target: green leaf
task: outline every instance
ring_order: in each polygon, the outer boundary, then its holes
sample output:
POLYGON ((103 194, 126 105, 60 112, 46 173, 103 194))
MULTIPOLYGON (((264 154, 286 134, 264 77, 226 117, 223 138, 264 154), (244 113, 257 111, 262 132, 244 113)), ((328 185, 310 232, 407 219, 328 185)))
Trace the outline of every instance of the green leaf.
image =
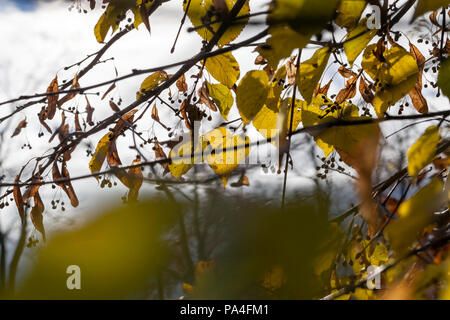
MULTIPOLYGON (((218 21, 222 21, 235 4, 237 0, 225 0, 227 8, 216 14, 213 6, 214 0, 192 0, 190 1, 183 1, 183 8, 186 12, 188 3, 190 4, 187 14, 194 27, 199 27, 204 25, 209 22, 218 21)), ((229 43, 239 36, 248 21, 248 18, 244 19, 240 19, 238 23, 234 24, 230 27, 227 30, 218 41, 218 46, 221 47, 229 43)), ((203 39, 210 41, 222 23, 215 23, 195 30, 203 39)), ((237 16, 244 16, 250 14, 250 9, 248 1, 246 2, 240 11, 237 16)))
POLYGON ((434 126, 429 126, 426 130, 424 134, 414 143, 408 151, 408 172, 411 177, 416 177, 422 169, 432 161, 435 155, 437 146, 440 138, 439 135, 439 131, 438 127, 434 126))
POLYGON ((206 82, 210 97, 211 97, 217 106, 223 118, 227 120, 228 115, 231 108, 234 102, 234 99, 231 92, 229 88, 222 84, 211 84, 206 82))
POLYGON ((376 83, 376 93, 373 101, 373 105, 379 117, 383 117, 388 108, 396 103, 400 99, 410 92, 415 86, 418 80, 419 70, 417 63, 413 56, 403 48, 399 46, 395 46, 384 52, 384 61, 379 61, 374 52, 378 45, 374 44, 366 48, 363 57, 362 66, 364 70, 376 83))
POLYGON ((357 58, 366 47, 368 43, 372 40, 377 33, 377 30, 368 30, 366 25, 367 19, 363 19, 359 25, 355 28, 350 31, 347 36, 344 45, 344 51, 351 66, 357 58))
POLYGON ((101 168, 106 157, 110 144, 110 139, 111 133, 107 133, 106 135, 101 138, 97 145, 96 150, 91 159, 89 166, 91 173, 99 172, 101 168))
POLYGON ((141 85, 139 92, 137 92, 136 97, 136 99, 138 99, 147 92, 152 90, 156 88, 160 83, 168 79, 168 74, 164 71, 158 71, 145 78, 141 85))
POLYGON ((239 64, 231 53, 227 52, 220 55, 214 56, 206 59, 205 67, 210 74, 218 81, 229 88, 233 87, 240 75, 240 71, 239 64))
POLYGON ((450 98, 450 58, 447 58, 441 62, 439 70, 438 82, 438 86, 447 97, 450 98))
POLYGON ((236 102, 241 116, 245 124, 249 124, 260 110, 265 103, 269 92, 268 76, 265 71, 255 70, 247 73, 240 82, 237 89, 236 102))
POLYGON ((366 0, 342 0, 338 8, 338 15, 335 21, 339 26, 344 27, 350 29, 354 28, 357 25, 362 13, 366 6, 366 0))
POLYGON ((313 94, 318 82, 319 82, 326 67, 330 56, 330 51, 328 47, 324 47, 316 51, 311 58, 301 64, 299 70, 299 77, 297 83, 300 92, 305 100, 309 103, 312 101, 313 94))

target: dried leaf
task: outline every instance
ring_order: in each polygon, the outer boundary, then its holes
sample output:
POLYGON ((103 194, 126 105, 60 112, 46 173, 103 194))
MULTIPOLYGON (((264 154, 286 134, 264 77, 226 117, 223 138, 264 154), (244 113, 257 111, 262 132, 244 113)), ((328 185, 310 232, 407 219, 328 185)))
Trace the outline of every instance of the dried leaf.
POLYGON ((24 207, 24 203, 23 198, 21 193, 20 188, 17 184, 21 183, 20 182, 20 176, 22 172, 22 170, 17 176, 15 179, 14 183, 15 185, 13 189, 13 194, 14 198, 19 214, 20 217, 23 225, 24 222, 25 214, 24 207))
POLYGON ((110 92, 116 88, 116 86, 115 82, 111 84, 111 85, 103 95, 101 99, 101 100, 105 100, 104 99, 110 92))
POLYGON ((361 77, 360 80, 359 90, 364 100, 368 103, 372 103, 374 96, 366 81, 365 81, 363 77, 361 77))
MULTIPOLYGON (((48 105, 47 114, 48 119, 52 120, 56 112, 58 102, 59 94, 54 94, 52 95, 47 96, 48 105)), ((56 75, 55 77, 50 84, 47 90, 47 93, 51 93, 60 91, 59 90, 58 85, 58 78, 56 75)))
POLYGON ((114 112, 120 112, 121 110, 118 106, 117 104, 112 101, 109 101, 109 104, 111 108, 114 112))
POLYGON ((204 82, 202 86, 198 89, 199 103, 203 103, 205 105, 211 110, 215 112, 216 110, 217 112, 217 108, 212 100, 210 99, 209 94, 208 88, 206 84, 206 82, 204 82))
POLYGON ((34 206, 31 211, 30 214, 31 219, 33 224, 37 230, 41 233, 44 241, 46 241, 45 231, 43 221, 43 217, 42 213, 43 213, 45 208, 40 196, 38 192, 34 197, 34 206))
POLYGON ((179 91, 182 92, 187 92, 188 88, 188 86, 186 82, 185 74, 184 74, 176 81, 176 85, 179 91))
POLYGON ((27 126, 26 116, 25 119, 20 122, 15 129, 12 135, 11 134, 11 138, 20 134, 21 130, 27 126))
POLYGON ((87 117, 86 121, 90 126, 94 126, 94 122, 92 120, 93 113, 95 109, 92 107, 86 95, 85 98, 87 103, 86 106, 87 117))

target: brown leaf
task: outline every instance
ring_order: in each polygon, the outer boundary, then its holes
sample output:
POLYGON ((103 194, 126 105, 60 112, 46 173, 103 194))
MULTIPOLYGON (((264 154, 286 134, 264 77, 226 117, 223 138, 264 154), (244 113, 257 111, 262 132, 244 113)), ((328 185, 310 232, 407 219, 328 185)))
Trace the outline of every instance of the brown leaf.
POLYGON ((356 75, 352 70, 348 69, 341 65, 338 70, 338 71, 344 78, 348 78, 352 77, 356 75))
POLYGON ((201 88, 198 89, 199 101, 199 102, 204 104, 205 105, 211 110, 215 112, 216 110, 217 112, 217 108, 214 103, 209 97, 209 92, 205 82, 204 82, 201 88))
POLYGON ((111 167, 116 167, 122 165, 121 161, 119 157, 116 144, 116 140, 111 140, 109 146, 108 151, 106 156, 108 165, 111 167))
POLYGON ((248 177, 245 175, 241 175, 240 179, 237 182, 231 183, 231 187, 236 187, 247 186, 251 185, 249 183, 248 177))
POLYGON ((44 242, 45 241, 46 241, 45 231, 43 221, 43 217, 42 213, 43 213, 45 208, 43 203, 38 192, 34 197, 34 206, 31 211, 30 214, 31 219, 33 224, 38 231, 42 234, 44 242))
POLYGON ((360 81, 359 90, 364 100, 368 103, 372 103, 373 99, 374 99, 374 95, 372 91, 362 76, 360 79, 360 81))
POLYGON ((314 96, 319 96, 317 95, 322 94, 326 96, 327 96, 329 89, 333 80, 331 78, 330 80, 325 86, 321 87, 320 81, 317 85, 315 89, 314 96))
POLYGON ((68 196, 73 207, 77 207, 79 205, 79 201, 76 195, 70 180, 70 176, 67 167, 65 160, 62 165, 62 177, 68 179, 66 183, 65 181, 65 186, 64 190, 68 196))
POLYGON ((152 119, 158 122, 160 121, 159 115, 158 114, 158 110, 156 106, 156 104, 155 104, 152 109, 152 113, 151 115, 152 119))
POLYGON ((85 98, 87 103, 86 107, 87 117, 86 121, 90 126, 94 126, 94 122, 92 120, 93 113, 95 109, 92 107, 91 106, 89 101, 86 95, 85 98))
POLYGON ((21 193, 20 188, 17 184, 21 183, 20 182, 20 176, 22 172, 22 170, 17 176, 15 179, 14 183, 15 185, 13 189, 13 194, 16 205, 17 206, 20 218, 21 218, 22 224, 24 223, 25 214, 24 207, 24 203, 23 198, 21 193))
POLYGON ((345 101, 353 98, 356 94, 356 86, 358 78, 358 74, 357 76, 356 74, 346 82, 346 87, 339 92, 336 98, 335 103, 340 104, 345 101))
POLYGON ((79 112, 77 111, 75 115, 75 121, 74 119, 75 125, 75 127, 76 131, 81 132, 82 130, 79 119, 79 112))
POLYGON ((109 104, 111 108, 114 112, 119 112, 121 111, 117 104, 112 101, 109 101, 109 104))
MULTIPOLYGON (((128 187, 129 185, 128 201, 131 202, 137 201, 138 196, 140 187, 142 186, 143 181, 143 177, 140 165, 136 167, 128 169, 127 175, 128 187)), ((141 160, 142 159, 138 156, 132 163, 132 165, 140 164, 141 160)))
MULTIPOLYGON (((167 159, 167 157, 164 151, 157 141, 155 141, 153 151, 154 149, 156 159, 159 160, 163 159, 167 159)), ((162 167, 165 169, 163 174, 165 175, 165 174, 169 172, 169 166, 168 162, 163 162, 165 163, 161 163, 162 167)))
POLYGON ((23 201, 25 202, 29 199, 34 197, 37 193, 41 185, 39 183, 43 180, 39 177, 33 177, 32 180, 33 185, 28 186, 24 194, 23 195, 23 201))
POLYGON ((410 51, 412 55, 416 61, 419 68, 418 79, 415 86, 409 93, 411 99, 414 106, 419 113, 428 113, 428 106, 427 102, 422 93, 422 80, 424 65, 426 61, 425 57, 422 54, 417 47, 410 43, 410 51))
MULTIPOLYGON (((53 94, 55 95, 51 95, 47 96, 48 106, 47 115, 48 119, 52 120, 56 112, 58 102, 59 94, 53 94)), ((58 92, 58 79, 57 74, 50 84, 47 90, 47 94, 48 93, 58 92)))
POLYGON ((285 64, 288 79, 288 83, 291 85, 293 85, 296 81, 297 68, 295 64, 296 56, 292 56, 285 64))
POLYGON ((186 92, 188 90, 188 86, 186 82, 185 74, 184 74, 176 81, 176 85, 179 91, 182 92, 186 92))
POLYGON ((21 130, 27 126, 27 123, 26 118, 20 122, 15 129, 12 135, 11 134, 11 138, 20 134, 21 130))
POLYGON ((116 84, 114 82, 107 90, 102 97, 101 100, 105 100, 104 99, 110 92, 116 88, 116 84))
MULTIPOLYGON (((75 91, 67 94, 61 99, 57 103, 60 108, 63 104, 72 99, 78 94, 79 94, 79 91, 75 91)), ((70 89, 79 89, 80 87, 79 83, 78 82, 78 74, 76 74, 73 79, 72 84, 70 89)))
POLYGON ((269 62, 263 57, 264 56, 258 55, 255 60, 254 63, 256 65, 265 65, 269 62))
POLYGON ((111 139, 112 140, 116 138, 121 132, 124 128, 128 127, 128 125, 133 123, 134 115, 137 111, 137 109, 136 109, 127 113, 121 117, 116 124, 116 125, 113 130, 113 135, 111 139))
POLYGON ((42 108, 39 114, 38 115, 39 120, 42 126, 51 134, 52 134, 52 131, 45 121, 46 118, 47 120, 47 113, 45 107, 42 107, 42 108))

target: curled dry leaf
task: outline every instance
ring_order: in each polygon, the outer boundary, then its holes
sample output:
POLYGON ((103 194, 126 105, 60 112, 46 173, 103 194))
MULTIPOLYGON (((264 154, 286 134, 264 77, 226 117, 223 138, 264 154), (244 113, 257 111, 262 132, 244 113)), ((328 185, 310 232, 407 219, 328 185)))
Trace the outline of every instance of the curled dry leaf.
POLYGON ((75 120, 74 118, 75 126, 76 131, 81 132, 82 130, 79 119, 79 112, 77 111, 75 115, 75 120))
POLYGON ((321 86, 320 81, 317 85, 314 93, 314 97, 318 96, 319 95, 323 95, 327 96, 328 94, 329 89, 333 80, 334 79, 330 79, 328 83, 322 87, 321 86))
POLYGON ((346 86, 346 87, 339 92, 336 98, 336 99, 335 103, 340 104, 345 101, 353 98, 356 94, 356 88, 358 77, 359 76, 355 74, 347 81, 346 86))
POLYGON ((366 102, 371 104, 374 98, 374 95, 372 91, 369 87, 367 83, 362 76, 360 79, 359 90, 361 95, 365 101, 366 102))
POLYGON ((86 95, 85 98, 87 103, 86 106, 87 117, 86 122, 91 126, 95 125, 94 124, 94 122, 92 120, 93 113, 95 109, 92 107, 86 95))
POLYGON ((21 219, 22 223, 24 223, 25 214, 24 209, 24 203, 23 198, 21 193, 20 188, 18 185, 20 182, 20 176, 22 172, 22 170, 17 176, 15 179, 14 183, 15 185, 13 189, 13 194, 14 198, 18 211, 19 215, 21 219))
POLYGON ((26 118, 20 122, 15 129, 12 135, 11 134, 11 138, 20 134, 21 130, 27 126, 27 123, 26 118))
POLYGON ((117 104, 112 101, 109 101, 109 104, 111 108, 114 112, 119 112, 121 111, 117 104))
POLYGON ((296 56, 292 56, 286 63, 285 65, 288 78, 288 82, 291 86, 292 85, 295 83, 296 79, 297 69, 295 63, 296 56))
POLYGON ((116 124, 116 125, 113 130, 113 137, 110 139, 112 140, 116 138, 121 132, 124 129, 133 123, 134 115, 137 111, 137 109, 136 109, 127 113, 120 118, 116 124))
MULTIPOLYGON (((164 151, 158 142, 155 141, 153 151, 154 149, 156 159, 158 160, 162 160, 167 159, 167 157, 164 151)), ((170 170, 169 171, 169 166, 168 162, 163 162, 161 164, 164 169, 164 171, 163 175, 167 174, 170 170)))
POLYGON ((33 224, 37 230, 41 233, 44 241, 46 241, 45 231, 43 221, 43 217, 42 213, 43 213, 45 208, 40 196, 37 192, 34 197, 34 206, 31 211, 30 214, 31 219, 33 224))
POLYGON ((156 104, 155 104, 152 109, 152 111, 151 115, 152 119, 158 122, 160 121, 159 115, 158 114, 158 110, 156 106, 156 104))
POLYGON ((255 59, 254 64, 257 65, 266 65, 268 62, 262 55, 258 55, 255 59))
POLYGON ((77 207, 79 205, 79 201, 76 195, 70 180, 70 176, 67 167, 66 162, 63 162, 62 167, 62 177, 66 179, 65 186, 65 190, 64 190, 68 196, 73 207, 77 207))
POLYGON ((45 121, 47 118, 47 112, 45 107, 42 107, 41 110, 38 115, 39 121, 44 128, 51 134, 52 134, 52 131, 45 121))
POLYGON ((182 92, 186 92, 188 90, 188 86, 186 82, 185 74, 184 74, 176 81, 176 85, 179 91, 182 92))
POLYGON ((110 92, 116 88, 116 84, 114 82, 107 90, 103 95, 101 99, 101 100, 105 100, 104 99, 110 92))
POLYGON ((37 193, 41 185, 42 184, 40 184, 42 180, 41 177, 34 177, 33 176, 32 181, 33 184, 29 186, 28 187, 23 195, 23 201, 25 202, 29 199, 34 197, 37 193))
POLYGON ((215 112, 216 110, 217 112, 217 108, 214 103, 210 98, 208 89, 206 83, 207 82, 204 82, 201 88, 198 89, 199 101, 199 102, 204 104, 205 105, 211 110, 215 112))
MULTIPOLYGON (((129 169, 127 173, 127 183, 130 190, 129 189, 128 197, 128 201, 132 202, 137 201, 138 196, 140 187, 142 186, 143 181, 143 177, 140 165, 129 169)), ((132 163, 132 165, 136 165, 140 163, 142 159, 138 156, 132 163)))
POLYGON ((422 54, 417 47, 410 43, 410 52, 416 61, 419 69, 418 77, 418 81, 416 83, 414 88, 409 92, 409 96, 410 96, 413 104, 417 111, 421 113, 428 113, 428 106, 427 102, 422 93, 422 79, 424 66, 426 59, 422 54))
MULTIPOLYGON (((65 103, 70 100, 74 98, 79 92, 80 91, 75 91, 67 94, 61 99, 58 101, 57 105, 60 107, 65 103)), ((80 88, 80 84, 78 82, 78 74, 76 74, 73 79, 72 84, 70 88, 71 90, 80 88)))
POLYGON ((344 78, 348 78, 352 77, 356 75, 352 70, 348 69, 341 65, 338 70, 338 71, 344 78))
MULTIPOLYGON (((58 102, 59 94, 53 94, 47 96, 48 105, 47 114, 48 119, 52 120, 56 112, 58 102)), ((47 94, 48 93, 58 92, 58 78, 56 75, 55 77, 50 84, 47 90, 47 94)))

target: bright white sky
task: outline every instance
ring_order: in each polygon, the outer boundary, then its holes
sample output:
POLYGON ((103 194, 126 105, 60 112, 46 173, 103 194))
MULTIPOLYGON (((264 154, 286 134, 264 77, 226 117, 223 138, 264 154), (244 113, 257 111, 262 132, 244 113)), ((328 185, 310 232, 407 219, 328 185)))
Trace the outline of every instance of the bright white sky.
MULTIPOLYGON (((3 45, 0 51, 0 101, 22 95, 45 91, 57 71, 61 79, 69 79, 78 70, 74 68, 64 73, 63 68, 78 61, 100 49, 93 33, 94 26, 101 14, 100 10, 83 14, 73 11, 69 12, 67 3, 60 1, 49 3, 42 3, 33 11, 22 11, 14 6, 9 6, 2 2, 0 8, 0 41, 3 45)), ((188 20, 179 39, 175 54, 169 53, 183 13, 180 0, 165 3, 151 19, 152 32, 151 37, 142 24, 139 31, 133 31, 116 43, 103 58, 115 57, 114 63, 120 75, 128 73, 134 68, 145 68, 154 67, 189 58, 199 51, 201 40, 197 34, 185 32, 190 24, 188 20)), ((67 209, 65 213, 47 206, 46 219, 58 220, 60 216, 77 220, 82 212, 91 212, 94 206, 108 207, 120 202, 120 198, 127 190, 122 186, 111 189, 99 189, 95 178, 74 182, 74 187, 80 200, 80 206, 75 210, 71 208, 65 195, 48 187, 41 188, 41 194, 48 199, 64 198, 67 209)), ((21 166, 31 157, 44 155, 49 149, 48 134, 38 140, 36 136, 40 127, 36 114, 40 110, 40 106, 35 106, 27 111, 28 126, 20 135, 11 140, 7 139, 2 148, 3 167, 8 181, 12 180, 21 166), (33 145, 33 150, 21 150, 19 146, 29 142, 33 145)), ((276 200, 281 193, 282 175, 270 174, 256 174, 250 181, 252 187, 240 189, 227 188, 227 192, 242 194, 254 192, 265 193, 276 200)), ((80 81, 81 87, 115 77, 112 61, 97 66, 80 81)), ((112 95, 115 98, 121 97, 126 105, 133 101, 142 77, 120 82, 112 95)), ((85 174, 89 172, 84 146, 80 146, 68 165, 72 176, 85 174)), ((291 175, 289 181, 290 191, 312 182, 303 176, 312 176, 315 169, 296 161, 297 176, 291 175)), ((251 49, 247 48, 233 53, 241 65, 241 76, 251 67, 256 56, 251 49)), ((95 107, 94 120, 113 114, 106 100, 91 98, 92 105, 95 107)), ((0 219, 3 229, 10 227, 11 220, 17 213, 14 206, 10 205, 9 209, 0 212, 0 219)), ((123 164, 130 163, 136 153, 128 151, 128 144, 124 143, 123 150, 119 150, 123 164)), ((446 97, 434 101, 430 109, 434 111, 449 105, 446 97)), ((249 26, 245 30, 238 39, 244 39, 256 33, 259 29, 249 26)), ((252 13, 262 10, 266 1, 251 1, 252 13)), ((77 97, 66 106, 80 106, 80 111, 85 109, 84 99, 77 97)), ((6 115, 16 105, 0 107, 0 115, 6 115)), ((15 117, 9 133, 22 118, 23 114, 15 117)), ((53 129, 59 125, 60 119, 58 115, 50 124, 53 129)), ((170 114, 165 112, 164 106, 159 108, 161 120, 170 114)), ((385 130, 388 134, 400 126, 386 125, 385 130)), ((341 208, 348 208, 349 202, 342 200, 336 205, 341 208)), ((103 134, 99 134, 91 139, 91 143, 95 145, 103 134)), ((141 192, 153 192, 154 187, 150 185, 143 188, 141 192)), ((228 119, 238 118, 237 110, 232 110, 228 119)), ((339 192, 352 189, 348 183, 340 188, 339 192)), ((46 225, 51 233, 52 228, 57 228, 58 224, 46 225)), ((160 126, 155 124, 155 132, 162 132, 160 126)), ((310 159, 303 156, 304 162, 310 164, 310 159)), ((349 181, 340 176, 338 181, 349 181)), ((68 122, 72 121, 72 115, 68 115, 68 122)), ((107 87, 103 87, 99 92, 103 93, 107 87)), ((152 150, 147 153, 152 158, 152 150)), ((67 225, 67 218, 62 222, 67 225)), ((420 134, 418 129, 416 136, 420 134)))

